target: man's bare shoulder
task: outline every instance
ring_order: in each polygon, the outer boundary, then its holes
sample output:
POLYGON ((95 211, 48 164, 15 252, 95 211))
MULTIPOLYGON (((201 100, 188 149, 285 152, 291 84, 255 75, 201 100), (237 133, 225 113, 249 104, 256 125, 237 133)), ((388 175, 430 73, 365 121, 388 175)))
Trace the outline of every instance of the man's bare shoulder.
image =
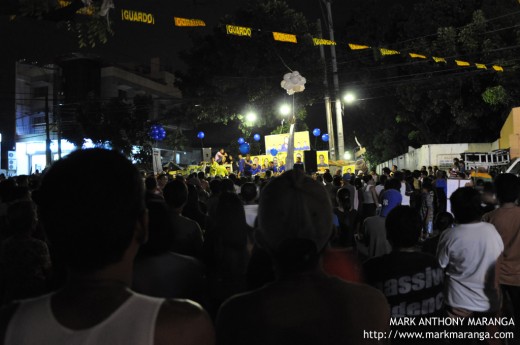
POLYGON ((9 304, 4 306, 0 308, 0 345, 4 344, 6 335, 7 329, 9 322, 16 311, 19 305, 18 303, 11 303, 9 304))
POLYGON ((208 315, 201 306, 192 301, 175 299, 176 300, 166 300, 162 305, 157 318, 155 337, 155 345, 171 344, 173 343, 181 345, 189 345, 193 344, 210 345, 215 343, 215 339, 214 328, 211 320, 208 315))

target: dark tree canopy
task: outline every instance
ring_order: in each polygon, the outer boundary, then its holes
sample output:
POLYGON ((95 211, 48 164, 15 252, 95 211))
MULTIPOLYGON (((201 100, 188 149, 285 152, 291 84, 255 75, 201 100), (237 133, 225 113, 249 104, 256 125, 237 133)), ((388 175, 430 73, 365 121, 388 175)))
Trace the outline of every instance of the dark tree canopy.
POLYGON ((283 75, 291 70, 298 70, 307 80, 306 91, 296 94, 296 101, 299 108, 309 104, 320 95, 318 91, 321 86, 322 70, 318 50, 312 46, 311 34, 314 30, 303 15, 289 8, 284 1, 274 0, 244 2, 243 7, 234 14, 221 19, 220 24, 211 34, 204 37, 193 36, 193 49, 181 53, 181 58, 188 66, 187 72, 177 72, 177 84, 184 96, 193 100, 191 112, 198 121, 227 123, 228 121, 241 120, 243 115, 249 110, 254 110, 258 113, 263 125, 273 129, 280 121, 278 109, 282 101, 293 102, 280 85, 283 75), (226 35, 225 24, 254 28, 251 38, 226 35), (298 44, 273 41, 272 31, 298 34, 298 44))
MULTIPOLYGON (((397 50, 406 53, 410 52, 446 58, 449 64, 401 57, 382 57, 375 51, 354 52, 344 51, 342 58, 344 63, 340 65, 345 88, 354 89, 366 100, 349 109, 348 126, 368 148, 374 161, 385 160, 407 151, 407 147, 431 143, 488 142, 498 139, 500 129, 512 106, 518 105, 519 94, 519 83, 516 65, 520 39, 520 31, 518 27, 518 2, 513 0, 502 1, 488 0, 441 1, 437 0, 408 1, 404 0, 388 2, 378 0, 366 1, 354 2, 348 22, 341 35, 344 40, 397 50), (504 73, 475 68, 473 63, 496 64, 504 66, 504 73), (453 64, 454 59, 471 62, 472 67, 459 67, 453 64)), ((346 133, 347 139, 352 138, 352 133, 346 133)))

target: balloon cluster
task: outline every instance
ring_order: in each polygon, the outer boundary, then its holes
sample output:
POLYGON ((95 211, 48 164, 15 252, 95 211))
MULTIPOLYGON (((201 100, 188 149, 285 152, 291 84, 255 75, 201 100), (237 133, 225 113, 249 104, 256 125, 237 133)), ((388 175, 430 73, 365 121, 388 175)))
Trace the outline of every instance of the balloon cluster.
POLYGON ((150 127, 150 129, 149 134, 150 138, 156 141, 160 141, 164 140, 166 136, 166 132, 162 125, 158 124, 155 124, 150 127))
POLYGON ((289 95, 292 95, 297 92, 301 92, 305 90, 306 77, 305 79, 298 71, 293 71, 293 72, 285 74, 281 83, 281 87, 285 89, 289 95))

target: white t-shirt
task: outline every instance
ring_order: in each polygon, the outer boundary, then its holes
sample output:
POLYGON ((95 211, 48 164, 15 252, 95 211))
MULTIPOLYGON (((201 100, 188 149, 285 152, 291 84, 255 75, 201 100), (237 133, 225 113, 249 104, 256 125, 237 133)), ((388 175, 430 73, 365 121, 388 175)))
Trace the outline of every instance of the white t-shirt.
POLYGON ((27 300, 22 301, 9 323, 6 334, 4 344, 8 345, 12 344, 16 345, 21 344, 35 345, 39 344, 68 345, 74 344, 93 345, 107 344, 150 345, 154 344, 154 335, 157 316, 164 299, 147 296, 136 293, 133 294, 105 319, 94 326, 85 329, 75 330, 66 327, 57 321, 51 308, 51 294, 27 300))
POLYGON ((255 221, 257 217, 258 211, 258 204, 254 204, 250 205, 244 205, 244 209, 246 218, 246 223, 250 226, 254 228, 255 226, 255 221))
POLYGON ((495 227, 491 224, 479 222, 468 224, 461 224, 444 232, 440 238, 437 251, 437 257, 441 267, 445 269, 446 276, 445 283, 445 302, 450 306, 478 312, 495 311, 499 308, 499 299, 498 292, 495 288, 495 267, 497 258, 501 255, 504 248, 502 240, 495 227))
POLYGON ((401 205, 405 206, 409 206, 410 204, 410 196, 407 196, 406 193, 406 182, 402 181, 401 184, 400 192, 402 196, 402 200, 401 205))

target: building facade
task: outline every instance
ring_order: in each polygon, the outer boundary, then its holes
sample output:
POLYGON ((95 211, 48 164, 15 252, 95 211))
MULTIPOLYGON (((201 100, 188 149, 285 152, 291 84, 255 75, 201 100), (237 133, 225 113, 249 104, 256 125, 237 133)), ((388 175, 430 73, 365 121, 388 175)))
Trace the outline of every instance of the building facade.
MULTIPOLYGON (((76 109, 86 99, 97 99, 104 101, 117 98, 130 105, 135 95, 148 95, 153 100, 149 120, 167 124, 169 120, 164 118, 166 113, 181 102, 181 92, 174 85, 174 74, 160 70, 159 60, 153 59, 148 69, 134 69, 130 66, 122 66, 104 65, 99 59, 76 54, 57 58, 55 63, 43 66, 31 64, 21 61, 16 63, 15 107, 16 111, 16 149, 15 170, 8 171, 9 175, 31 174, 37 170, 42 171, 49 163, 71 152, 77 148, 65 139, 67 131, 73 131, 77 128, 76 109)), ((89 140, 85 140, 85 147, 93 146, 89 140)))

